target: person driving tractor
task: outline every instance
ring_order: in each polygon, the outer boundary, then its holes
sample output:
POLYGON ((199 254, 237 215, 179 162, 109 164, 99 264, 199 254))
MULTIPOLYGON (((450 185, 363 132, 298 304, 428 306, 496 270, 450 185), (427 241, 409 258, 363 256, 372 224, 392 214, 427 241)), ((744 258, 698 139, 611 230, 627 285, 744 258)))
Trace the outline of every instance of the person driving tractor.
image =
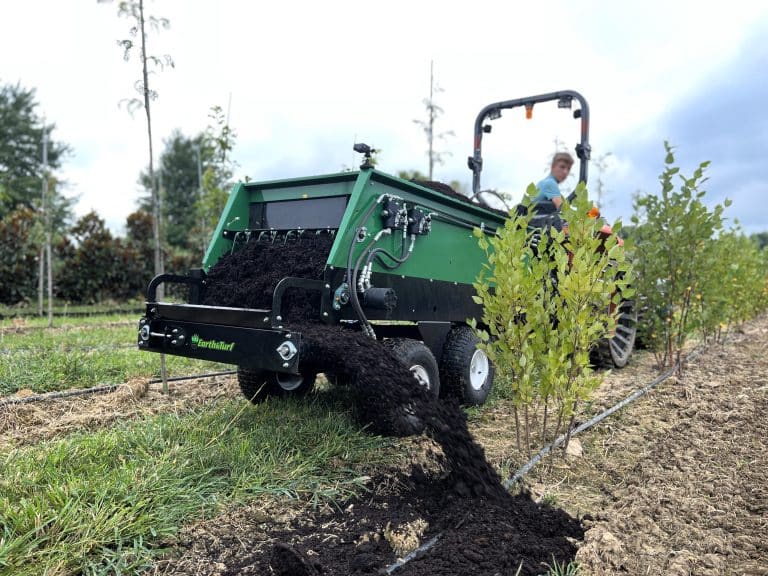
POLYGON ((568 176, 571 168, 574 163, 573 157, 567 152, 557 152, 554 156, 552 161, 550 174, 537 184, 538 193, 533 200, 534 204, 550 200, 554 205, 558 211, 563 201, 559 186, 568 176))

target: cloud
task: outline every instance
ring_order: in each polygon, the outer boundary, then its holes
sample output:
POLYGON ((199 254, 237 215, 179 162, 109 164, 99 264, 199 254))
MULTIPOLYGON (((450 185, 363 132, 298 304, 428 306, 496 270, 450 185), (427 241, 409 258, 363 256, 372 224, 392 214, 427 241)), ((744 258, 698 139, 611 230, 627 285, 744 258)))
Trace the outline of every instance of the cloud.
POLYGON ((690 175, 701 161, 712 161, 707 173, 709 180, 704 186, 709 203, 720 203, 727 197, 734 203, 726 212, 727 217, 739 220, 747 233, 768 230, 768 186, 766 182, 766 156, 768 152, 768 116, 765 109, 765 89, 768 84, 768 48, 764 30, 755 33, 745 42, 734 58, 717 69, 706 81, 699 84, 658 119, 642 138, 636 139, 625 135, 616 139, 613 149, 622 166, 609 177, 614 176, 612 195, 617 211, 625 215, 631 212, 630 196, 634 191, 653 192, 658 190, 658 176, 663 169, 663 140, 667 140, 676 148, 676 159, 684 174, 690 175))

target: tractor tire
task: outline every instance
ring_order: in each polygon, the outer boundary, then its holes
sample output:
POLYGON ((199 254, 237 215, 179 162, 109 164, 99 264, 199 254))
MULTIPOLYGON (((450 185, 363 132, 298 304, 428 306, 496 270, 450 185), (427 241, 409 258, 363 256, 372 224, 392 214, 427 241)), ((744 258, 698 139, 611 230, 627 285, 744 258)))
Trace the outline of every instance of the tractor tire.
POLYGON ((287 374, 261 370, 253 370, 245 368, 238 368, 238 382, 242 393, 251 403, 258 404, 270 397, 302 397, 313 390, 316 378, 316 373, 308 372, 297 375, 287 374))
POLYGON ((445 394, 459 399, 460 403, 469 406, 475 406, 484 404, 492 390, 494 375, 494 368, 484 351, 477 348, 479 340, 472 330, 467 326, 463 325, 452 328, 447 337, 442 352, 440 366, 440 376, 445 394))
POLYGON ((637 311, 632 300, 621 301, 617 326, 613 335, 598 342, 591 352, 591 362, 595 367, 604 369, 623 368, 628 364, 634 348, 637 334, 637 311))
MULTIPOLYGON (((370 432, 384 436, 404 437, 421 434, 425 428, 425 423, 417 414, 416 407, 408 399, 410 394, 406 393, 401 397, 393 393, 382 395, 367 389, 357 389, 356 414, 358 420, 362 425, 367 426, 370 432)), ((426 387, 430 394, 436 399, 439 393, 439 371, 436 360, 428 348, 420 341, 401 338, 394 338, 383 341, 384 346, 409 369, 420 384, 426 387)))

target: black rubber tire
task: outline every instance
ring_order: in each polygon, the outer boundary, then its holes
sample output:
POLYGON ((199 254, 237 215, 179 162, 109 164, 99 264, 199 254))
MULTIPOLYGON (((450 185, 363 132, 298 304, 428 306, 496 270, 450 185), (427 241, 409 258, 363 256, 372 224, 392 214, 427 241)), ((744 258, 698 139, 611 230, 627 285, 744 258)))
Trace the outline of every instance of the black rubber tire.
MULTIPOLYGON (((435 398, 439 397, 440 391, 440 373, 436 359, 428 347, 422 342, 418 340, 405 338, 391 338, 384 341, 383 345, 412 372, 418 380, 415 370, 419 367, 423 368, 422 377, 426 377, 428 380, 427 388, 435 398)), ((422 380, 418 381, 423 384, 422 380)))
POLYGON ((605 369, 624 368, 628 364, 634 348, 637 335, 637 310, 632 300, 621 301, 619 321, 613 337, 600 340, 590 353, 590 359, 594 367, 605 369))
POLYGON ((255 404, 260 403, 270 397, 303 397, 314 389, 316 374, 311 372, 301 374, 302 380, 297 384, 292 382, 289 390, 282 382, 291 375, 261 370, 254 370, 240 367, 237 373, 239 386, 245 398, 255 404))
POLYGON ((442 350, 440 366, 440 376, 444 394, 458 399, 462 405, 475 406, 484 404, 492 390, 495 371, 492 363, 485 357, 487 364, 487 375, 484 381, 478 385, 472 385, 472 361, 476 354, 486 354, 477 348, 479 340, 470 327, 462 324, 451 329, 442 350))

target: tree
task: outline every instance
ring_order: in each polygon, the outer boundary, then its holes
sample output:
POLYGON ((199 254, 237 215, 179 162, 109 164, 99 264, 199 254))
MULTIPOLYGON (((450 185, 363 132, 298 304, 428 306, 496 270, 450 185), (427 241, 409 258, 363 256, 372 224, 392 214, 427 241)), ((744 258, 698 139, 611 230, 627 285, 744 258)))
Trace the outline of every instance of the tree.
POLYGON ((731 204, 728 199, 721 205, 709 206, 704 199, 706 193, 702 188, 707 179, 704 174, 710 162, 702 162, 690 177, 683 176, 675 163, 673 147, 665 141, 665 168, 660 177, 661 193, 636 196, 634 206, 635 267, 638 279, 637 287, 647 309, 640 327, 642 338, 654 351, 661 367, 679 363, 685 339, 702 326, 703 319, 699 304, 707 279, 712 277, 716 240, 723 228, 723 211, 731 204))
POLYGON ((434 168, 435 164, 442 164, 444 156, 448 155, 448 152, 439 152, 435 150, 435 139, 443 140, 448 136, 455 134, 451 131, 439 133, 435 133, 435 122, 444 111, 435 101, 434 97, 436 93, 445 91, 434 82, 433 63, 431 60, 430 65, 430 93, 429 98, 422 100, 427 113, 427 120, 414 119, 413 122, 422 127, 427 139, 428 147, 428 179, 433 180, 434 168))
POLYGON ((58 285, 60 295, 67 300, 76 302, 91 303, 100 302, 109 298, 122 296, 120 287, 125 281, 129 271, 124 268, 125 259, 121 257, 121 244, 111 234, 104 222, 95 212, 91 211, 80 218, 70 230, 71 238, 74 242, 74 250, 70 250, 71 257, 62 271, 58 285))
POLYGON ((38 246, 34 238, 34 229, 37 222, 36 215, 30 208, 21 207, 0 219, 0 302, 7 304, 16 304, 33 299, 35 292, 36 265, 38 254, 38 246))
POLYGON ((760 232, 751 235, 752 240, 756 243, 759 249, 765 249, 768 245, 768 232, 760 232))
MULTIPOLYGON (((43 170, 41 164, 41 145, 44 126, 50 134, 55 128, 54 124, 45 125, 36 112, 37 104, 34 89, 23 88, 20 84, 0 86, 0 217, 4 217, 10 212, 20 206, 32 207, 41 195, 41 183, 43 176, 43 170)), ((60 168, 62 161, 70 151, 69 145, 48 139, 48 168, 51 173, 60 168)))
MULTIPOLYGON (((157 56, 147 54, 147 25, 154 31, 169 28, 170 23, 168 19, 144 15, 144 0, 123 0, 118 3, 118 16, 127 18, 133 23, 129 31, 130 38, 119 40, 118 44, 123 50, 123 59, 128 61, 135 46, 135 40, 139 39, 140 58, 142 66, 142 78, 135 83, 136 90, 143 98, 131 98, 126 100, 128 110, 132 112, 143 107, 146 113, 149 159, 149 179, 152 192, 153 235, 154 241, 154 268, 156 274, 161 274, 163 270, 162 249, 160 227, 160 200, 154 172, 152 129, 150 102, 157 98, 157 93, 149 88, 149 67, 163 69, 167 66, 175 66, 172 58, 168 55, 157 56)), ((158 296, 162 298, 162 287, 158 292, 158 296)), ((108 0, 98 0, 103 2, 108 0)))
POLYGON ((199 227, 196 231, 196 236, 202 240, 202 252, 206 248, 210 235, 215 228, 228 199, 234 171, 237 165, 229 156, 234 147, 236 139, 236 134, 229 125, 228 119, 220 106, 213 106, 209 115, 211 121, 205 133, 205 145, 203 149, 210 160, 202 176, 202 193, 196 207, 199 227))
MULTIPOLYGON (((514 213, 493 235, 476 228, 474 233, 488 259, 474 284, 477 294, 474 301, 483 305, 483 319, 470 321, 481 341, 480 348, 484 349, 496 367, 498 380, 513 396, 519 449, 525 437, 526 450, 530 453, 530 408, 540 402, 544 409, 540 441, 558 437, 563 428, 568 435, 573 427, 577 404, 586 401, 601 379, 591 369, 590 350, 616 327, 618 306, 622 298, 632 298, 631 273, 623 247, 613 234, 606 238, 598 234, 603 222, 590 217, 591 207, 584 184, 579 183, 573 201, 564 200, 562 211, 567 220, 567 229, 532 227, 533 210, 527 210, 525 214, 514 213), (554 430, 547 428, 550 414, 554 414, 554 430)), ((528 207, 538 190, 531 184, 522 203, 528 207)), ((620 222, 614 222, 613 230, 620 229, 620 222)))
MULTIPOLYGON (((162 228, 164 232, 164 238, 170 249, 189 250, 195 246, 191 232, 198 222, 196 206, 201 196, 202 181, 201 174, 203 167, 211 163, 213 152, 204 133, 192 138, 183 135, 179 129, 173 131, 169 139, 165 140, 165 148, 159 159, 157 173, 163 191, 162 206, 162 228)), ((152 190, 149 172, 143 172, 139 180, 147 190, 152 190)), ((140 208, 151 213, 152 207, 151 195, 140 203, 140 208)))

